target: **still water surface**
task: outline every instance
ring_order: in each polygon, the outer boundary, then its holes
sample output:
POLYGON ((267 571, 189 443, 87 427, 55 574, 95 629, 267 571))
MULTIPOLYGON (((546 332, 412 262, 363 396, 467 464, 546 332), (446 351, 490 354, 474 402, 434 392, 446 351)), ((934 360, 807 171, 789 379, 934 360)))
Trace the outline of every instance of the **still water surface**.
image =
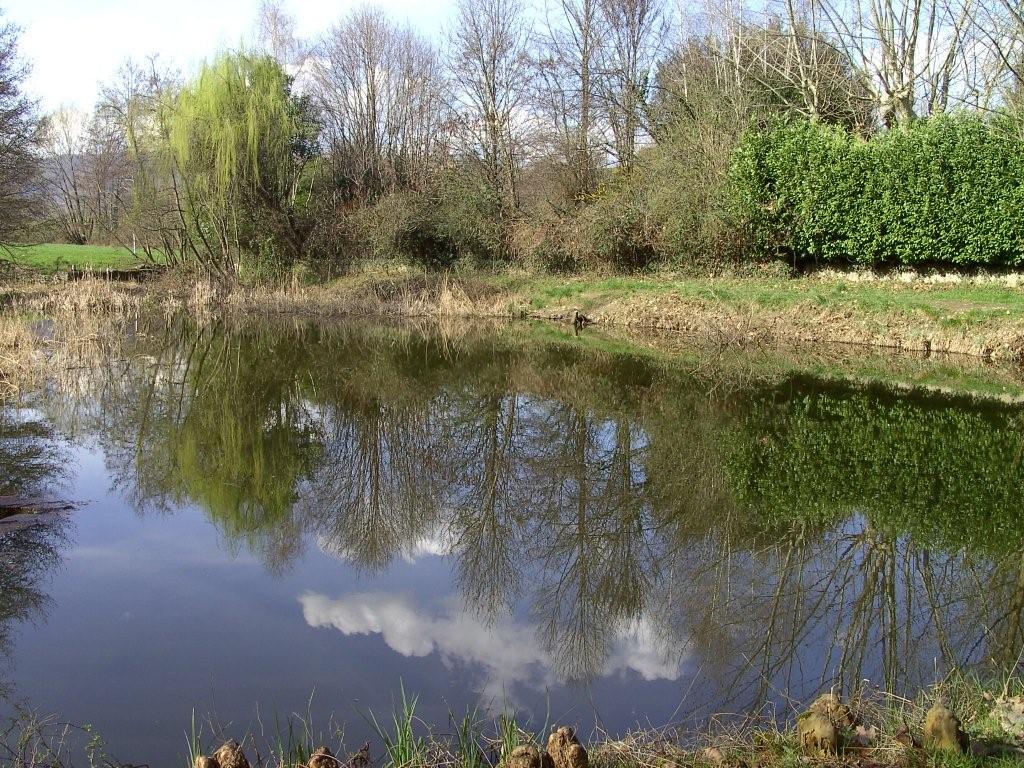
POLYGON ((895 691, 931 684, 954 666, 1009 667, 1024 649, 1023 413, 1013 406, 844 386, 791 376, 753 375, 709 360, 669 361, 613 351, 521 327, 463 333, 364 326, 204 328, 176 325, 135 338, 117 357, 88 361, 71 379, 32 394, 20 408, 0 408, 0 494, 50 492, 85 503, 72 516, 0 535, 0 680, 11 697, 97 727, 115 757, 164 767, 182 755, 193 709, 239 734, 293 711, 344 720, 350 748, 371 737, 365 714, 387 715, 401 688, 419 694, 419 716, 439 726, 472 705, 515 709, 539 726, 548 718, 618 734, 638 724, 698 723, 712 713, 789 712, 794 705, 835 684, 848 689, 862 679, 895 691))

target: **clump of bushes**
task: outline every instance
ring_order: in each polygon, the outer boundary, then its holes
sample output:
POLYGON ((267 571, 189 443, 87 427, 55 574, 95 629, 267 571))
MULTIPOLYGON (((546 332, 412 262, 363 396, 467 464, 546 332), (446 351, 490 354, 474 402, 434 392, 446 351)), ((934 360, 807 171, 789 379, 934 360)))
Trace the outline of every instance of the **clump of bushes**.
POLYGON ((730 171, 732 199, 754 255, 773 257, 783 255, 797 262, 813 261, 869 265, 1020 266, 1024 258, 1024 144, 999 120, 970 115, 953 115, 920 120, 865 140, 839 127, 789 118, 746 133, 733 155, 730 171))
POLYGON ((659 240, 656 223, 652 219, 646 200, 648 190, 643 180, 633 173, 614 180, 603 189, 592 203, 581 210, 576 221, 578 247, 582 246, 597 264, 618 271, 632 272, 646 268, 659 259, 659 240))
POLYGON ((631 168, 610 170, 588 203, 545 230, 545 236, 536 251, 544 265, 558 270, 601 269, 617 272, 634 272, 656 267, 712 267, 736 260, 741 248, 727 203, 728 155, 731 144, 709 145, 704 137, 680 128, 642 151, 631 168))
POLYGON ((503 258, 505 251, 500 205, 484 184, 470 174, 452 171, 439 175, 428 190, 396 192, 384 197, 371 206, 358 209, 351 214, 353 236, 370 258, 383 260, 397 259, 432 268, 447 268, 460 261, 482 264, 503 258))

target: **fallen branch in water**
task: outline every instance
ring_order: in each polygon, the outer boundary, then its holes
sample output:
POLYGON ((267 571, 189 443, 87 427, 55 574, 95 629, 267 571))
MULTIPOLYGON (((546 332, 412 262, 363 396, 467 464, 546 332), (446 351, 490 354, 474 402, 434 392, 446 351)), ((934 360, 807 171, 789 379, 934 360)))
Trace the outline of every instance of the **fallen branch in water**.
POLYGON ((77 507, 74 503, 62 500, 44 499, 33 499, 16 496, 0 496, 0 518, 4 518, 18 514, 37 514, 70 511, 77 507))

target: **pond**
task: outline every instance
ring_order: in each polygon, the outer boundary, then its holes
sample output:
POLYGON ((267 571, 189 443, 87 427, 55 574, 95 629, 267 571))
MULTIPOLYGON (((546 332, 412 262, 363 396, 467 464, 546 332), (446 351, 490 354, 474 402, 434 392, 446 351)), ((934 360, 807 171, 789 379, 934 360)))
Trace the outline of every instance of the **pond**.
POLYGON ((757 372, 710 358, 643 354, 526 325, 463 329, 255 322, 229 328, 176 322, 136 335, 118 354, 95 359, 0 411, 0 494, 47 494, 82 502, 75 512, 0 532, 0 681, 11 699, 97 729, 114 757, 158 767, 183 764, 192 716, 238 737, 297 711, 326 729, 333 714, 352 749, 373 737, 370 714, 387 719, 402 690, 418 696, 418 716, 443 730, 451 712, 514 710, 538 728, 553 720, 618 735, 638 725, 699 725, 716 712, 788 717, 796 706, 833 685, 847 692, 862 681, 899 693, 930 685, 955 668, 1010 669, 1024 650, 1023 410, 1011 404, 757 372))

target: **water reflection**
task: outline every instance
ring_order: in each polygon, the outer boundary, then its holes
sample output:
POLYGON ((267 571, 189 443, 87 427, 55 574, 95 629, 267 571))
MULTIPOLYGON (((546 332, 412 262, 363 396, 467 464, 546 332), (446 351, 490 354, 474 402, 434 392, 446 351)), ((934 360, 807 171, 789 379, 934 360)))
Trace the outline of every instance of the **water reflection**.
POLYGON ((800 378, 756 379, 721 388, 722 369, 672 363, 520 337, 513 331, 458 337, 377 327, 194 329, 179 324, 141 341, 131 363, 104 360, 77 392, 50 392, 47 413, 66 432, 99 440, 116 487, 146 514, 169 513, 184 504, 199 505, 233 548, 254 553, 274 572, 286 572, 311 545, 372 575, 403 559, 443 554, 452 564, 454 594, 431 605, 394 591, 297 594, 305 622, 350 636, 375 635, 404 657, 438 656, 482 669, 488 692, 629 673, 643 680, 675 680, 698 672, 716 685, 708 707, 750 709, 783 692, 798 698, 836 682, 848 687, 865 676, 896 690, 925 683, 958 664, 1014 665, 1024 642, 1024 523, 1019 503, 1024 485, 1020 412, 1006 406, 829 386, 800 378))
MULTIPOLYGON (((483 670, 485 683, 482 693, 486 700, 509 702, 512 693, 522 686, 542 692, 554 679, 550 653, 546 650, 533 626, 504 617, 488 622, 465 610, 458 599, 450 598, 438 606, 419 606, 406 596, 378 592, 351 594, 334 599, 322 594, 305 594, 300 599, 305 622, 314 627, 333 627, 346 635, 379 634, 390 649, 406 657, 422 657, 437 652, 445 662, 470 665, 483 670)), ((605 675, 634 671, 644 681, 678 680, 681 674, 681 664, 672 661, 650 630, 647 622, 641 621, 617 634, 601 671, 605 675)))
MULTIPOLYGON (((33 521, 7 519, 0 508, 0 657, 7 661, 12 632, 21 623, 42 620, 48 601, 44 583, 47 575, 59 566, 61 550, 67 541, 68 521, 59 515, 43 515, 33 521)), ((64 459, 50 426, 30 410, 18 410, 0 400, 0 497, 20 498, 38 496, 58 486, 64 475, 64 459)), ((0 668, 0 695, 10 694, 4 679, 9 671, 4 663, 0 668)))
POLYGON ((18 408, 0 398, 0 496, 23 497, 39 496, 59 485, 65 474, 65 461, 51 425, 35 411, 28 407, 18 408))

